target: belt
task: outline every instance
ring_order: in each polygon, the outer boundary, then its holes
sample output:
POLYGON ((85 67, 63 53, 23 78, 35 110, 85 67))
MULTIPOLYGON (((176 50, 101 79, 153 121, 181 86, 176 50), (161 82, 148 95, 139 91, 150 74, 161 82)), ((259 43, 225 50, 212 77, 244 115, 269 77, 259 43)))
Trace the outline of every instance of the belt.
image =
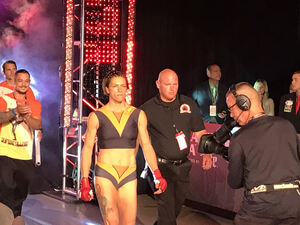
MULTIPOLYGON (((260 185, 253 188, 250 191, 251 194, 266 192, 276 191, 278 190, 293 189, 300 189, 300 180, 295 180, 295 181, 287 183, 274 184, 268 185, 260 185)), ((300 191, 298 190, 297 191, 300 196, 300 191)))
POLYGON ((163 158, 159 158, 158 156, 157 160, 158 162, 166 164, 180 165, 182 164, 188 160, 187 158, 180 160, 168 160, 163 158))

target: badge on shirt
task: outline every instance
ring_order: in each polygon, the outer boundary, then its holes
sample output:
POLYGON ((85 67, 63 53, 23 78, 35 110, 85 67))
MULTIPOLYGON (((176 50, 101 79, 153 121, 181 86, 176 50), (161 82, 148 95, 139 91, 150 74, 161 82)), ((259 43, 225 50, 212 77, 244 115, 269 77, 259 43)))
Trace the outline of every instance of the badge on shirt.
POLYGON ((176 133, 175 138, 176 136, 177 143, 179 147, 180 151, 187 149, 187 143, 185 137, 185 133, 184 135, 183 131, 182 131, 178 133, 176 133))
POLYGON ((209 115, 212 116, 216 116, 216 105, 210 105, 209 115))
POLYGON ((284 112, 291 112, 292 110, 293 101, 291 100, 287 100, 286 102, 285 100, 284 112))
POLYGON ((182 104, 180 107, 180 113, 191 113, 191 110, 189 105, 187 104, 182 104))

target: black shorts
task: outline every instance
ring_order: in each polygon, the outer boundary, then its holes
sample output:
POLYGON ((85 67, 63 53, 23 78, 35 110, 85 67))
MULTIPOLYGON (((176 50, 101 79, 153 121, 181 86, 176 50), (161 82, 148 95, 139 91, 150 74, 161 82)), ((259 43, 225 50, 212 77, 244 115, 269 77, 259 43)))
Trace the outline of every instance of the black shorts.
POLYGON ((13 211, 15 217, 20 216, 23 202, 27 198, 29 184, 33 176, 34 168, 33 164, 31 160, 22 160, 14 159, 4 156, 0 156, 0 201, 7 206, 13 211))

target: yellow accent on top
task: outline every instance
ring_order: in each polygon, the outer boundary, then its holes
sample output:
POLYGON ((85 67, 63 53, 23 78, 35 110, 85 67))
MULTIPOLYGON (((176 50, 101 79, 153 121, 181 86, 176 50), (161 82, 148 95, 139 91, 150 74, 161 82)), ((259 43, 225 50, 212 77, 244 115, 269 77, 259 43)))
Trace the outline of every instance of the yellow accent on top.
POLYGON ((109 119, 118 132, 120 137, 122 136, 122 133, 131 114, 135 109, 135 107, 131 106, 127 107, 127 109, 125 109, 121 117, 120 123, 117 119, 113 112, 112 112, 106 105, 102 107, 98 110, 100 111, 109 119))

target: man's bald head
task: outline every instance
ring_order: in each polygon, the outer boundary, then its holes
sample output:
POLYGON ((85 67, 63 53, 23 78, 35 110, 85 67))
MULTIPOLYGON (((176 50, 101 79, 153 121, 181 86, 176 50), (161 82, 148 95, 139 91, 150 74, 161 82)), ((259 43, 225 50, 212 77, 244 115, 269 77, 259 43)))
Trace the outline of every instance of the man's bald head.
POLYGON ((159 74, 158 79, 156 82, 156 85, 159 90, 160 94, 161 100, 165 102, 171 102, 175 100, 177 94, 178 88, 178 77, 175 71, 172 70, 167 68, 167 69, 162 70, 159 74))
POLYGON ((250 100, 250 108, 247 110, 243 110, 239 108, 236 101, 236 97, 231 89, 227 92, 226 97, 226 101, 228 108, 230 112, 230 116, 236 120, 240 125, 244 125, 248 123, 251 118, 254 118, 258 116, 256 115, 262 115, 264 111, 261 105, 257 91, 252 87, 252 85, 246 82, 240 82, 235 85, 235 92, 237 96, 239 95, 243 95, 250 100))
POLYGON ((165 79, 169 77, 176 77, 178 80, 178 77, 176 73, 176 72, 171 69, 168 68, 163 70, 159 73, 158 80, 158 81, 162 81, 160 80, 165 79))

